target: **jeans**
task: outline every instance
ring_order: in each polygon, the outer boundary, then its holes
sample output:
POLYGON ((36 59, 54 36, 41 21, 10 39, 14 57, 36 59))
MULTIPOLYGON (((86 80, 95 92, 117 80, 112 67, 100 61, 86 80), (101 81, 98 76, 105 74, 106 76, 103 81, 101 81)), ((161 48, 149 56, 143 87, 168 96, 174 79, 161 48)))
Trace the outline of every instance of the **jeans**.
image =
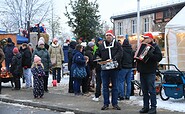
POLYGON ((108 105, 110 104, 109 95, 110 91, 109 93, 109 84, 111 80, 112 86, 112 92, 111 90, 112 94, 112 104, 113 106, 118 104, 118 100, 117 102, 118 96, 117 82, 118 78, 118 70, 104 70, 102 71, 101 72, 102 81, 103 87, 103 91, 104 105, 108 105))
POLYGON ((32 77, 31 68, 24 69, 23 67, 23 75, 25 78, 26 83, 26 87, 31 87, 32 85, 32 77))
POLYGON ((53 68, 52 70, 53 80, 57 80, 57 83, 60 83, 61 79, 61 68, 53 68))
POLYGON ((149 99, 151 103, 151 107, 155 108, 157 103, 156 96, 155 81, 155 73, 151 73, 147 74, 140 73, 141 88, 143 93, 143 103, 144 107, 149 108, 149 99))
POLYGON ((118 80, 119 78, 118 85, 118 92, 120 97, 124 97, 129 98, 131 93, 131 79, 132 75, 131 77, 132 73, 132 69, 121 69, 119 72, 119 76, 118 80), (125 80, 127 85, 126 92, 125 91, 125 80))
POLYGON ((74 83, 73 87, 74 91, 74 94, 78 94, 81 93, 80 87, 81 85, 82 79, 78 78, 74 78, 74 83))

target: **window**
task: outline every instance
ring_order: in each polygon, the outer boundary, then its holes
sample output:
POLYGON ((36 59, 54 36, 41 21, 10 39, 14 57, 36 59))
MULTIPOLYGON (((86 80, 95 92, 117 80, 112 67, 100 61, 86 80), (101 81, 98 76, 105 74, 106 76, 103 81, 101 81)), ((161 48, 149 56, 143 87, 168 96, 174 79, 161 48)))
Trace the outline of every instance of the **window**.
POLYGON ((144 32, 148 32, 149 30, 149 18, 145 18, 144 21, 144 32))
POLYGON ((118 35, 123 35, 123 22, 118 22, 118 35))
POLYGON ((137 24, 136 20, 132 20, 131 22, 132 30, 132 34, 136 33, 137 29, 137 24))

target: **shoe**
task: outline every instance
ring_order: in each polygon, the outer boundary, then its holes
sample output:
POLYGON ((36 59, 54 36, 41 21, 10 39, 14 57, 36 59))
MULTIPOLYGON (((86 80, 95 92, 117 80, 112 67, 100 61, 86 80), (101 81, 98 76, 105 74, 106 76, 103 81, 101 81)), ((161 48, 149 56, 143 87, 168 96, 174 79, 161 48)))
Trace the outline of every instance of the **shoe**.
POLYGON ((113 108, 113 109, 117 110, 121 110, 121 109, 118 105, 114 105, 113 108))
POLYGON ((108 105, 104 105, 101 109, 102 110, 108 110, 109 105, 108 107, 108 105))
POLYGON ((148 114, 156 114, 157 112, 155 107, 153 108, 151 108, 148 112, 148 114))
POLYGON ((123 97, 119 97, 118 100, 121 100, 119 101, 126 99, 123 97))
POLYGON ((50 91, 48 89, 44 91, 48 93, 50 91))
POLYGON ((127 97, 124 99, 129 100, 130 100, 130 97, 127 97))
POLYGON ((87 91, 92 92, 96 92, 91 88, 87 91))
POLYGON ((143 113, 148 113, 149 110, 150 109, 145 107, 143 108, 138 112, 143 113))
POLYGON ((99 100, 98 96, 97 98, 95 97, 93 98, 92 99, 92 100, 98 102, 99 100))
POLYGON ((74 91, 73 90, 69 90, 68 93, 74 93, 74 91))

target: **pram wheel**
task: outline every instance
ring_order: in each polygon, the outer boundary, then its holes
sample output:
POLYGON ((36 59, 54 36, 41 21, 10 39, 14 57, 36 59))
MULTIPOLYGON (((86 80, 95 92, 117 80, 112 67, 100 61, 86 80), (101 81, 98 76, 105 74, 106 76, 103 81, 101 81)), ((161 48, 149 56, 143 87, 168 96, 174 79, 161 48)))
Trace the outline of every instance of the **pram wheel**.
POLYGON ((160 93, 159 91, 160 96, 163 101, 167 101, 170 97, 166 96, 165 94, 164 87, 162 85, 160 88, 160 93))

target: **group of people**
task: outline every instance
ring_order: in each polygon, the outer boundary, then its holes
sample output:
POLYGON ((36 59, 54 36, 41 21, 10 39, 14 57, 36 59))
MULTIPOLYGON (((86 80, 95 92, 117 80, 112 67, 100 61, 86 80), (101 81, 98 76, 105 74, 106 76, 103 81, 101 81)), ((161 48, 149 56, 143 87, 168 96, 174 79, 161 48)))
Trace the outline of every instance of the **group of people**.
MULTIPOLYGON (((107 110, 112 102, 113 109, 120 110, 122 109, 118 106, 118 100, 129 100, 131 93, 131 81, 133 77, 133 73, 132 71, 134 60, 134 55, 135 51, 133 51, 132 47, 129 43, 129 39, 125 39, 123 42, 119 42, 116 40, 112 30, 108 30, 105 35, 105 40, 101 38, 96 39, 89 42, 86 47, 80 44, 81 42, 72 41, 69 43, 68 56, 68 70, 70 71, 69 86, 68 92, 77 95, 85 94, 91 91, 91 83, 93 75, 96 75, 96 85, 94 101, 99 101, 99 97, 101 96, 101 88, 103 91, 103 96, 104 104, 101 110, 107 110), (110 88, 112 97, 111 103, 109 97, 110 96, 110 88), (111 88, 109 87, 111 82, 111 88), (82 91, 80 88, 82 85, 82 91), (126 84, 126 90, 125 87, 125 82, 126 84)), ((49 70, 52 69, 53 80, 57 80, 57 83, 60 83, 61 79, 61 72, 62 64, 64 61, 64 55, 63 50, 61 46, 58 42, 58 38, 53 38, 51 45, 47 45, 42 37, 38 40, 38 44, 34 50, 30 47, 31 45, 23 43, 20 49, 15 47, 10 37, 7 41, 7 45, 3 49, 2 54, 0 49, 0 62, 2 62, 5 57, 5 64, 7 71, 11 72, 14 78, 15 85, 15 89, 20 89, 20 77, 23 75, 25 78, 26 84, 26 88, 32 87, 32 82, 31 78, 33 74, 34 89, 33 90, 34 98, 43 98, 44 92, 48 92, 48 84, 49 70)), ((138 112, 152 114, 156 113, 156 105, 155 74, 158 62, 162 59, 162 55, 159 46, 154 42, 154 38, 151 32, 143 35, 143 42, 149 44, 153 47, 147 54, 149 59, 146 61, 136 59, 136 66, 137 70, 140 74, 141 87, 143 94, 143 108, 138 112)))
POLYGON ((21 88, 20 78, 23 77, 23 80, 24 78, 26 84, 24 88, 29 88, 33 86, 33 92, 34 98, 42 98, 44 94, 44 92, 48 92, 48 80, 50 69, 52 69, 53 79, 54 80, 55 80, 57 76, 57 82, 60 83, 61 77, 60 79, 61 75, 60 71, 64 60, 64 56, 63 51, 61 45, 59 45, 57 37, 53 39, 51 45, 48 45, 43 37, 40 37, 37 45, 34 50, 31 43, 27 44, 28 43, 24 43, 19 47, 15 46, 14 43, 11 38, 7 38, 7 43, 2 49, 2 55, 0 52, 1 62, 0 60, 1 64, 5 57, 5 63, 6 71, 11 73, 13 76, 14 88, 12 89, 16 90, 20 90, 21 88), (55 59, 55 64, 51 64, 53 63, 51 62, 54 57, 55 59), (32 75, 33 77, 33 85, 32 82, 32 75))
POLYGON ((143 39, 142 43, 147 43, 152 47, 147 54, 148 60, 146 61, 134 58, 135 52, 132 48, 131 44, 130 44, 128 39, 126 39, 122 42, 118 42, 114 37, 115 37, 111 29, 105 33, 105 40, 98 38, 96 44, 93 40, 89 42, 86 48, 78 43, 72 41, 69 45, 70 47, 68 53, 69 62, 68 63, 70 72, 69 89, 69 93, 75 93, 75 95, 78 95, 87 91, 88 93, 88 89, 83 89, 86 88, 84 84, 89 88, 89 83, 92 78, 93 73, 97 74, 96 75, 96 87, 94 101, 98 101, 101 94, 101 83, 102 85, 104 104, 101 110, 106 110, 109 108, 109 104, 112 103, 113 108, 117 110, 122 110, 118 105, 118 100, 129 100, 131 93, 131 81, 133 78, 133 72, 132 70, 134 66, 140 74, 141 87, 143 94, 143 108, 138 112, 143 113, 156 114, 156 104, 157 104, 156 100, 155 79, 155 75, 157 67, 158 62, 162 59, 162 55, 161 51, 159 47, 154 40, 154 36, 150 33, 143 34, 143 39), (72 74, 77 71, 73 69, 77 67, 84 67, 87 73, 85 77, 76 77, 72 74), (111 103, 109 98, 110 96, 110 82, 111 84, 111 92, 112 98, 111 103), (82 91, 79 89, 82 84, 82 91), (126 82, 126 87, 124 86, 126 82), (82 80, 86 80, 85 82, 82 80))

